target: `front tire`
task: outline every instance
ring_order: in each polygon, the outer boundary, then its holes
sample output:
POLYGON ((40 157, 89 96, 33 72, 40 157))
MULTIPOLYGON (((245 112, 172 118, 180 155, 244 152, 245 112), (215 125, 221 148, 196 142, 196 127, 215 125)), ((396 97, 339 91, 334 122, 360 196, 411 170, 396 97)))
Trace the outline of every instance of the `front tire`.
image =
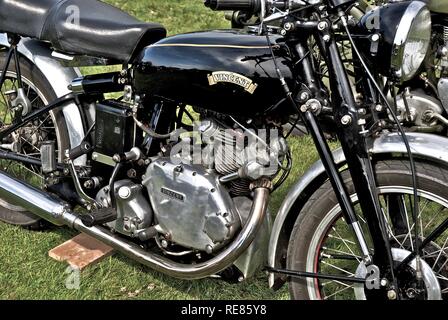
MULTIPOLYGON (((355 276, 360 264, 360 253, 355 236, 342 217, 341 210, 329 181, 327 181, 316 191, 302 209, 293 228, 288 248, 287 261, 287 268, 291 270, 303 271, 350 276, 355 276)), ((410 235, 397 225, 395 215, 397 210, 388 210, 392 202, 403 199, 402 211, 406 213, 407 218, 401 223, 409 225, 406 230, 412 229, 412 215, 409 204, 410 199, 413 193, 411 175, 408 161, 391 160, 376 162, 374 166, 377 184, 380 191, 380 201, 386 215, 392 248, 411 250, 413 233, 410 235)), ((425 227, 423 237, 429 233, 448 216, 448 169, 426 163, 418 162, 416 164, 421 214, 418 223, 425 227)), ((303 300, 336 299, 357 299, 353 284, 307 278, 290 278, 289 285, 291 298, 303 300)), ((440 285, 442 298, 448 299, 448 230, 435 243, 431 243, 426 250, 436 252, 431 257, 430 252, 425 252, 424 258, 437 274, 437 278, 440 285)), ((348 172, 344 171, 342 176, 354 203, 356 204, 356 198, 353 183, 348 172)), ((364 222, 359 205, 354 205, 367 239, 368 244, 371 245, 368 229, 364 222)))

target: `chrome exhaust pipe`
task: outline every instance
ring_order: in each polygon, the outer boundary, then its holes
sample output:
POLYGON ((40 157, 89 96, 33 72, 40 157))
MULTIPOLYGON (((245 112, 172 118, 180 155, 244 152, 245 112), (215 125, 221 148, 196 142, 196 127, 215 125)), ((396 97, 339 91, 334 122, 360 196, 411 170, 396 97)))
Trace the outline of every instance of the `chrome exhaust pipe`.
POLYGON ((204 278, 217 273, 232 265, 241 254, 250 246, 263 222, 266 213, 270 190, 268 185, 261 184, 254 189, 253 205, 247 222, 234 241, 216 256, 207 261, 193 265, 186 265, 174 262, 162 256, 148 252, 133 242, 121 238, 103 227, 86 227, 78 216, 69 209, 68 205, 59 199, 12 177, 0 171, 0 198, 19 206, 59 226, 65 225, 87 234, 110 246, 133 260, 172 277, 183 279, 197 279, 204 278))
POLYGON ((36 188, 24 182, 14 178, 5 173, 0 170, 0 198, 14 205, 19 206, 28 211, 58 226, 65 225, 71 214, 66 203, 59 199, 36 188))

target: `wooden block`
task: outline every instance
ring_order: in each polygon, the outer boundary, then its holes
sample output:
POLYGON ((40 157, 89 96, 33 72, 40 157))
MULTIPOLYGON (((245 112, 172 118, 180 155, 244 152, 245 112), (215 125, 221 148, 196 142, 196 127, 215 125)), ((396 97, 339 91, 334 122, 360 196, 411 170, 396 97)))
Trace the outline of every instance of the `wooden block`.
POLYGON ((83 233, 82 233, 49 251, 49 256, 58 261, 65 261, 73 267, 82 270, 88 266, 100 261, 106 257, 113 253, 113 248, 83 233))

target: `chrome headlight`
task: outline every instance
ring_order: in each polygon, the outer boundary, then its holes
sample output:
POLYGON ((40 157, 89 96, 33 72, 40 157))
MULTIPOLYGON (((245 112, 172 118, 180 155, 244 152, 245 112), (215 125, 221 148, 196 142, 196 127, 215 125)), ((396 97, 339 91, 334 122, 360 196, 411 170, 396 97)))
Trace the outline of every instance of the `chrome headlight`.
POLYGON ((431 34, 431 14, 425 3, 418 1, 412 1, 409 5, 402 17, 397 29, 393 44, 391 60, 391 65, 396 77, 402 81, 407 81, 413 78, 425 59, 429 47, 431 34))
POLYGON ((366 33, 371 35, 368 41, 364 41, 360 40, 360 46, 368 60, 370 60, 372 67, 376 68, 380 73, 386 76, 391 77, 400 82, 404 82, 410 80, 415 76, 422 64, 425 58, 429 48, 431 36, 431 15, 430 11, 425 3, 421 1, 406 1, 402 2, 396 2, 387 4, 373 10, 362 17, 360 23, 361 33, 366 33))

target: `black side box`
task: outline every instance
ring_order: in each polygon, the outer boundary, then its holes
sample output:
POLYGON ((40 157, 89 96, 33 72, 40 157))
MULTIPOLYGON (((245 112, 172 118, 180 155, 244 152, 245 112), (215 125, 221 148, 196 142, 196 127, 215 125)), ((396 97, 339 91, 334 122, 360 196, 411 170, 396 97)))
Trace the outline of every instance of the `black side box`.
POLYGON ((132 112, 129 105, 115 100, 106 100, 96 104, 95 146, 95 152, 112 157, 114 154, 127 152, 136 144, 136 126, 132 116, 132 112))

